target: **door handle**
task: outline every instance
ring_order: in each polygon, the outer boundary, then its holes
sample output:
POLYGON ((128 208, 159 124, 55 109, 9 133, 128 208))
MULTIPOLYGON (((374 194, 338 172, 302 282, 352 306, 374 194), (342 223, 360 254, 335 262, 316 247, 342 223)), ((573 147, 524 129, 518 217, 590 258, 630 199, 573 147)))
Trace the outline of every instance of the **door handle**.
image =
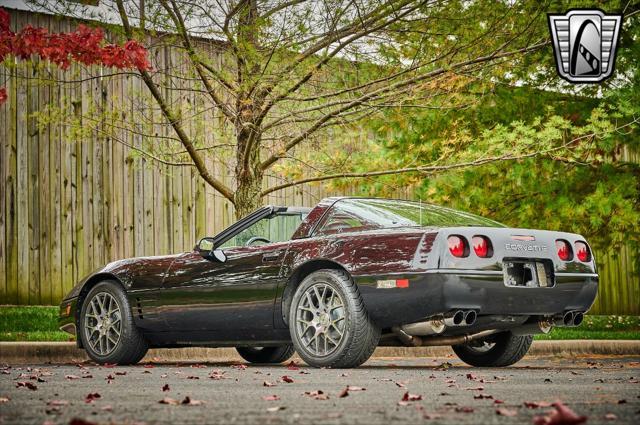
POLYGON ((281 257, 283 252, 281 249, 280 251, 276 251, 263 254, 262 261, 265 262, 278 261, 281 257))

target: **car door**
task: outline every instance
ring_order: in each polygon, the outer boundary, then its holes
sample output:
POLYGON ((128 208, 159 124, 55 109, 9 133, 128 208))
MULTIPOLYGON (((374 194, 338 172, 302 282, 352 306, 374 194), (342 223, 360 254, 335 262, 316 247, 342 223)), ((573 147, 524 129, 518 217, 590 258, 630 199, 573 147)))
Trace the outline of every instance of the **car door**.
POLYGON ((164 315, 171 329, 175 331, 204 334, 199 336, 191 335, 191 338, 217 340, 243 340, 259 338, 261 334, 273 328, 273 308, 281 267, 289 242, 284 231, 279 236, 267 231, 273 219, 279 217, 276 211, 257 216, 242 226, 237 226, 233 232, 226 232, 224 239, 218 238, 217 246, 223 249, 226 259, 225 263, 202 255, 197 251, 183 254, 175 260, 164 281, 161 296, 164 315), (260 245, 242 246, 256 238, 261 239, 260 245), (269 241, 268 237, 287 240, 269 241))

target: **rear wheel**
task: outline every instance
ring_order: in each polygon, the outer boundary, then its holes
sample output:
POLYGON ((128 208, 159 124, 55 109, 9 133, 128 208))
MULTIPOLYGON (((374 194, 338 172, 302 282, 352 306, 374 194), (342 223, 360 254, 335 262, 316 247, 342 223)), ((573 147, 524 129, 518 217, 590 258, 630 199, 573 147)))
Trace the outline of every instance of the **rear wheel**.
POLYGON ((296 351, 307 364, 316 367, 350 368, 359 366, 370 357, 379 341, 380 331, 369 318, 356 285, 345 271, 328 269, 314 272, 303 280, 294 294, 289 315, 289 324, 292 340, 296 351))
POLYGON ((108 280, 99 283, 89 291, 82 304, 80 315, 78 336, 82 339, 83 346, 91 359, 99 363, 109 363, 125 365, 138 363, 144 356, 148 349, 148 345, 140 331, 135 326, 128 301, 122 288, 118 282, 108 280))
POLYGON ((251 363, 280 363, 284 362, 292 357, 295 351, 292 345, 283 345, 285 346, 271 347, 236 347, 237 352, 242 358, 251 363))
POLYGON ((470 365, 478 367, 503 367, 513 365, 524 357, 528 351, 533 341, 533 336, 529 335, 525 336, 518 336, 514 335, 510 332, 504 332, 492 336, 486 339, 465 345, 460 345, 452 346, 453 350, 461 360, 470 365))

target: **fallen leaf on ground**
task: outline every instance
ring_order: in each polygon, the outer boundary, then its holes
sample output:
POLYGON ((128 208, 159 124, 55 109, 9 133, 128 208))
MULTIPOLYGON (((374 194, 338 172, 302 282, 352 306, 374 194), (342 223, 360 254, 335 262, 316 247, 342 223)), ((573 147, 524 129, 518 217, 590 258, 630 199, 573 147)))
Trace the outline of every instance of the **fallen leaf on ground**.
POLYGON ((231 365, 231 369, 232 368, 240 370, 244 370, 247 369, 247 365, 243 364, 233 364, 235 365, 231 365))
POLYGON ((423 399, 422 395, 414 394, 410 394, 409 392, 405 392, 402 398, 402 401, 406 402, 413 401, 418 401, 423 399))
POLYGON ((97 399, 101 398, 101 396, 100 394, 96 392, 97 393, 89 393, 85 398, 85 403, 92 403, 97 399))
POLYGON ((265 381, 263 383, 264 388, 265 387, 273 387, 278 385, 276 384, 271 382, 265 381))
POLYGON ((181 402, 180 404, 185 405, 196 406, 204 404, 204 402, 200 400, 194 400, 192 399, 188 396, 186 396, 181 402))
POLYGON ((289 362, 286 367, 290 370, 299 370, 299 367, 293 360, 289 362))
POLYGON ((117 372, 119 371, 115 372, 116 375, 123 376, 127 375, 127 372, 125 371, 117 372))
POLYGON ((555 410, 548 412, 547 415, 541 416, 534 416, 533 421, 534 425, 577 425, 587 422, 587 416, 579 416, 572 410, 561 402, 558 401, 552 404, 555 410))
POLYGON ((456 407, 455 410, 457 412, 466 413, 470 413, 474 412, 474 409, 472 407, 464 406, 459 406, 461 407, 456 407))
POLYGON ((269 412, 276 412, 281 410, 285 410, 287 408, 283 406, 275 406, 273 407, 268 407, 267 410, 269 412))
POLYGON ((366 388, 357 386, 347 386, 348 391, 366 391, 366 388))
POLYGON ((325 400, 329 399, 328 395, 326 394, 321 390, 316 390, 318 391, 307 391, 303 393, 303 395, 308 396, 314 399, 319 400, 325 400))
POLYGON ((0 404, 6 403, 10 401, 10 398, 8 397, 0 397, 0 404))
POLYGON ((612 421, 618 419, 617 415, 616 415, 612 413, 608 413, 604 416, 605 420, 606 420, 612 421))
POLYGON ((225 375, 224 377, 225 372, 223 371, 218 370, 214 370, 209 374, 209 378, 216 380, 226 379, 225 375))
POLYGON ((493 399, 493 397, 492 395, 488 395, 481 393, 480 394, 474 395, 474 399, 493 399))
POLYGON ((339 398, 343 398, 349 396, 349 392, 348 387, 345 387, 339 394, 339 398))
POLYGON ((545 407, 551 407, 552 404, 548 402, 543 401, 537 402, 532 402, 526 401, 522 404, 524 404, 524 406, 531 409, 545 407))
POLYGON ((71 375, 66 375, 65 378, 69 380, 73 380, 80 379, 80 377, 76 375, 73 375, 69 374, 71 375))
POLYGON ((515 410, 513 410, 505 408, 498 408, 495 413, 501 416, 512 417, 517 415, 519 413, 515 410))
POLYGON ((465 388, 466 390, 473 391, 483 391, 484 389, 484 387, 483 386, 479 386, 477 387, 465 388))
POLYGON ((161 400, 157 402, 161 404, 173 405, 177 405, 179 404, 178 400, 173 399, 173 398, 166 397, 161 400))
POLYGON ((169 384, 165 384, 162 388, 162 391, 165 392, 170 391, 170 387, 169 384))
POLYGON ((295 381, 289 376, 285 375, 281 377, 281 380, 286 383, 292 383, 295 381))
POLYGON ((22 387, 27 388, 30 390, 34 391, 38 389, 38 387, 34 384, 28 381, 19 381, 21 382, 16 382, 16 388, 20 388, 22 387))
POLYGON ((47 404, 49 406, 64 406, 69 405, 69 401, 65 400, 50 400, 52 401, 48 401, 47 404))
POLYGON ((267 396, 263 396, 262 399, 266 401, 276 401, 280 400, 279 396, 277 395, 271 395, 267 396))

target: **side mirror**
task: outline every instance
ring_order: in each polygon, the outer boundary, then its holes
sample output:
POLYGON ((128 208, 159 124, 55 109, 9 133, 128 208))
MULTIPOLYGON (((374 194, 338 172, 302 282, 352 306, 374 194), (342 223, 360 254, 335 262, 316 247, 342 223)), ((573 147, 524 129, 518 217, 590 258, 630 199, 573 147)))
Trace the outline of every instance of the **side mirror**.
POLYGON ((222 263, 226 262, 227 258, 225 253, 224 253, 222 249, 214 249, 212 252, 211 250, 211 254, 213 257, 214 258, 221 263, 222 263))
POLYGON ((224 252, 220 249, 214 249, 214 245, 213 238, 202 238, 196 246, 196 250, 205 258, 223 263, 226 262, 227 258, 224 252))

